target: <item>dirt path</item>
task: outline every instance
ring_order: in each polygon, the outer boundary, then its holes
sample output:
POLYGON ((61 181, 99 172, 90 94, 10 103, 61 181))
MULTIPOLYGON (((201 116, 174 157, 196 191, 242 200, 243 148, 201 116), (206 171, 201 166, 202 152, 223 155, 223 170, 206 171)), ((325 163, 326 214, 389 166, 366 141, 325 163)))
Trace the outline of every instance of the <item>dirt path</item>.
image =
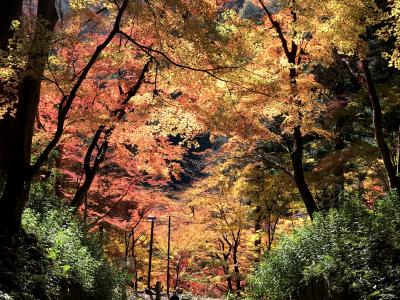
MULTIPOLYGON (((129 300, 155 300, 155 296, 154 295, 152 299, 149 295, 147 295, 142 292, 138 292, 137 297, 135 296, 130 297, 129 300)), ((223 300, 220 298, 211 298, 203 297, 185 296, 180 296, 180 300, 223 300)), ((164 293, 161 297, 161 300, 168 300, 165 294, 164 293)))

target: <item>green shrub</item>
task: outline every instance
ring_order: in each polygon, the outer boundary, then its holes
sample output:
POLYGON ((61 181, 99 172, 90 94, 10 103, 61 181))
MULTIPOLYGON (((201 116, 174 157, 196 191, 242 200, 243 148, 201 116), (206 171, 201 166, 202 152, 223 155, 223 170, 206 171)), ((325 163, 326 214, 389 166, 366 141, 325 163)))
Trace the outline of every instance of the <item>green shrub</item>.
POLYGON ((60 293, 62 283, 77 285, 88 295, 98 299, 121 299, 126 279, 126 274, 113 268, 103 253, 101 244, 93 233, 89 233, 78 221, 70 209, 63 200, 55 196, 51 183, 45 183, 35 184, 32 188, 28 205, 23 214, 22 225, 26 232, 37 237, 38 243, 45 255, 46 259, 50 261, 50 268, 46 272, 45 284, 47 289, 52 290, 53 294, 60 293))
POLYGON ((249 280, 249 294, 251 299, 284 299, 307 287, 312 281, 324 278, 332 292, 345 292, 361 299, 400 299, 400 202, 396 196, 383 198, 371 211, 357 201, 347 201, 341 209, 333 209, 326 213, 317 214, 313 223, 295 231, 289 236, 282 239, 276 249, 269 253, 265 253, 265 257, 249 280))

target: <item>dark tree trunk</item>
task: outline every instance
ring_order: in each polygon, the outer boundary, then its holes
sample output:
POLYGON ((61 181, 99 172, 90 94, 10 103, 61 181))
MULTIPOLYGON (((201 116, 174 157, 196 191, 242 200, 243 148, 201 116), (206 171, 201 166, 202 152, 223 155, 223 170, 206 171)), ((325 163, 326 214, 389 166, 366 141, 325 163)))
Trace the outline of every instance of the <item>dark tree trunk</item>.
POLYGON ((399 127, 397 139, 397 161, 396 172, 397 176, 400 176, 400 125, 399 127))
MULTIPOLYGON (((24 74, 19 85, 17 108, 15 118, 14 135, 14 139, 10 140, 8 144, 12 156, 8 157, 8 163, 5 167, 6 180, 6 184, 4 192, 0 201, 0 222, 2 229, 6 228, 15 231, 19 227, 23 209, 27 200, 32 174, 30 166, 30 161, 35 118, 39 103, 41 79, 46 64, 47 58, 51 43, 51 39, 43 39, 42 23, 38 20, 35 34, 32 43, 31 49, 36 49, 38 50, 29 54, 27 66, 24 74)), ((46 20, 46 31, 53 32, 58 19, 55 7, 54 0, 39 0, 38 5, 37 13, 40 18, 46 20)))
MULTIPOLYGON (((231 292, 233 291, 232 279, 230 275, 227 277, 227 283, 228 291, 231 292)), ((229 273, 229 270, 225 271, 229 273)))
MULTIPOLYGON (((50 46, 50 40, 42 36, 43 32, 39 26, 44 22, 38 22, 31 49, 40 49, 28 56, 28 62, 25 75, 20 83, 19 98, 13 130, 9 136, 16 138, 8 140, 4 138, 10 131, 0 127, 0 141, 7 141, 6 152, 10 156, 5 159, 1 151, 0 166, 5 170, 6 180, 6 186, 0 202, 0 228, 7 229, 13 231, 19 228, 22 211, 25 205, 32 177, 47 160, 49 155, 57 145, 64 131, 64 124, 70 109, 78 91, 92 67, 101 53, 108 45, 119 31, 123 14, 127 7, 129 0, 124 0, 119 7, 113 28, 106 39, 96 49, 88 62, 81 72, 69 94, 63 98, 59 105, 59 111, 57 129, 52 139, 32 166, 30 162, 31 148, 34 123, 39 101, 41 80, 50 46)), ((45 26, 48 32, 53 32, 58 19, 54 0, 38 0, 38 16, 46 21, 45 26)))
POLYGON ((0 50, 7 50, 8 41, 12 36, 12 32, 10 28, 12 21, 20 19, 22 11, 22 7, 23 1, 21 0, 0 0, 0 50))
MULTIPOLYGON (((301 122, 303 117, 301 111, 301 100, 298 99, 297 77, 297 73, 296 68, 291 68, 289 73, 292 95, 292 101, 297 107, 298 121, 299 125, 295 126, 293 130, 293 148, 290 154, 292 164, 293 172, 293 178, 297 187, 301 197, 306 207, 308 215, 313 219, 313 214, 319 210, 315 200, 309 188, 305 178, 303 162, 304 145, 303 136, 301 130, 301 122)), ((297 46, 293 41, 292 46, 292 50, 288 56, 288 60, 290 64, 296 64, 297 50, 297 46)))
POLYGON ((292 163, 294 180, 303 201, 306 207, 308 215, 312 218, 314 213, 319 210, 317 206, 313 196, 310 191, 304 175, 303 160, 303 139, 299 125, 294 130, 294 148, 290 155, 292 163))
POLYGON ((223 270, 226 277, 227 283, 227 287, 229 292, 233 292, 232 276, 231 276, 229 268, 229 258, 230 254, 226 255, 224 253, 224 263, 223 270))
MULTIPOLYGON (((20 19, 22 12, 22 8, 23 0, 16 0, 12 1, 8 0, 0 0, 0 50, 8 51, 8 41, 12 36, 12 32, 10 28, 12 21, 20 19)), ((7 113, 0 119, 0 171, 4 173, 5 165, 10 161, 9 157, 12 152, 8 145, 15 137, 15 119, 7 113)), ((2 101, 6 100, 5 105, 10 106, 6 108, 9 112, 15 109, 15 104, 17 97, 15 94, 15 83, 7 80, 7 82, 0 78, 0 92, 2 101)), ((3 105, 4 102, 0 104, 3 105)))
POLYGON ((233 242, 235 243, 233 249, 233 255, 232 255, 234 266, 235 279, 236 287, 236 292, 239 297, 240 295, 241 287, 240 274, 238 262, 238 258, 237 256, 238 252, 239 240, 233 242))
POLYGON ((254 244, 256 251, 257 255, 255 259, 257 261, 259 261, 260 255, 261 255, 263 250, 262 248, 262 244, 260 232, 262 229, 262 225, 261 214, 262 210, 260 206, 258 206, 260 205, 256 206, 255 212, 256 216, 254 222, 254 227, 255 233, 257 236, 257 237, 254 242, 254 244))
POLYGON ((391 189, 396 189, 399 193, 399 186, 400 188, 399 179, 396 173, 396 168, 392 160, 390 150, 385 140, 383 132, 382 119, 382 112, 380 104, 380 100, 374 85, 372 77, 366 60, 362 60, 362 64, 366 80, 368 92, 373 110, 373 121, 376 141, 383 160, 386 172, 388 177, 389 183, 391 189))
POLYGON ((106 126, 100 126, 95 134, 93 139, 87 151, 85 156, 84 163, 85 179, 82 185, 78 188, 70 205, 76 209, 83 203, 100 166, 100 164, 104 161, 106 152, 108 148, 108 138, 107 133, 100 147, 98 147, 98 142, 106 126), (93 153, 96 148, 98 151, 94 159, 93 165, 91 165, 91 160, 93 153))
MULTIPOLYGON (((100 125, 85 155, 84 162, 85 179, 82 185, 78 188, 70 205, 76 209, 84 202, 90 189, 94 179, 96 176, 101 164, 105 159, 105 155, 108 148, 108 140, 114 129, 112 124, 107 130, 105 125, 100 125), (93 166, 91 164, 91 159, 95 149, 97 149, 97 153, 94 159, 93 166), (102 133, 104 136, 103 140, 100 146, 97 145, 102 133)), ((122 119, 126 112, 125 111, 130 99, 135 96, 144 82, 146 74, 149 70, 151 59, 144 66, 136 82, 126 94, 119 108, 110 113, 110 117, 115 117, 117 122, 122 119)), ((85 210, 86 212, 86 205, 85 210)))
MULTIPOLYGON (((291 67, 289 71, 289 77, 291 88, 291 93, 290 97, 291 102, 297 106, 298 112, 298 119, 299 125, 294 128, 293 133, 293 149, 290 154, 293 168, 293 178, 310 217, 312 220, 313 213, 319 210, 314 198, 310 191, 304 175, 303 162, 303 137, 301 131, 301 125, 302 115, 300 111, 301 107, 301 101, 297 96, 297 84, 296 80, 298 75, 296 67, 291 67)), ((262 0, 258 0, 260 4, 266 12, 267 16, 276 32, 281 43, 282 49, 289 63, 293 66, 299 65, 301 62, 301 57, 299 53, 299 47, 294 39, 288 41, 279 21, 275 20, 271 12, 262 0)), ((297 21, 297 12, 291 7, 292 24, 295 25, 297 21)), ((293 36, 296 36, 296 31, 294 28, 293 36)))
POLYGON ((267 232, 268 239, 267 243, 267 251, 270 251, 272 246, 273 236, 274 227, 273 229, 272 226, 272 217, 271 219, 272 212, 270 211, 268 211, 268 215, 267 232))
MULTIPOLYGON (((230 243, 226 236, 226 235, 223 234, 221 239, 219 239, 219 245, 220 249, 218 249, 222 252, 223 262, 223 266, 222 266, 224 273, 226 277, 227 283, 228 292, 233 292, 233 290, 232 277, 230 273, 229 262, 229 258, 231 255, 232 247, 232 243, 230 243)), ((219 255, 217 253, 217 259, 221 259, 219 255)))
MULTIPOLYGON (((8 51, 8 40, 12 37, 12 33, 10 30, 11 23, 13 20, 20 19, 22 12, 22 0, 16 0, 12 1, 8 0, 0 0, 0 50, 8 51)), ((4 173, 5 166, 10 160, 10 155, 12 152, 9 146, 10 141, 13 141, 15 137, 15 119, 7 112, 0 120, 0 171, 4 173)), ((15 103, 17 98, 16 91, 15 82, 6 81, 0 77, 0 86, 1 100, 4 101, 1 105, 5 105, 4 104, 10 107, 4 108, 12 112, 15 108, 15 103)))

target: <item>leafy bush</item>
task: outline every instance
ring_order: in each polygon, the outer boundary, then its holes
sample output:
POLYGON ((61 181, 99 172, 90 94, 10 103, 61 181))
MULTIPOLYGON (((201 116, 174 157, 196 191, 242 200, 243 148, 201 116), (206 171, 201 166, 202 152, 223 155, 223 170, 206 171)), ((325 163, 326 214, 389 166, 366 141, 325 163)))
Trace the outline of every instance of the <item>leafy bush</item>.
POLYGON ((87 295, 99 299, 121 299, 126 278, 124 273, 113 268, 103 253, 101 244, 94 234, 88 233, 86 229, 79 223, 69 207, 65 205, 63 200, 55 196, 51 183, 42 183, 33 185, 28 206, 24 212, 22 221, 23 227, 27 233, 36 236, 39 246, 44 253, 46 259, 50 261, 50 266, 46 273, 45 283, 47 290, 51 290, 53 294, 60 294, 62 285, 77 286, 87 295))
POLYGON ((351 295, 355 299, 400 299, 400 200, 394 196, 389 196, 379 201, 371 211, 357 201, 347 201, 341 209, 333 209, 326 213, 317 214, 313 223, 295 231, 293 234, 282 239, 276 249, 266 255, 250 279, 249 291, 251 299, 284 299, 305 289, 313 282, 323 279, 331 292, 351 295))

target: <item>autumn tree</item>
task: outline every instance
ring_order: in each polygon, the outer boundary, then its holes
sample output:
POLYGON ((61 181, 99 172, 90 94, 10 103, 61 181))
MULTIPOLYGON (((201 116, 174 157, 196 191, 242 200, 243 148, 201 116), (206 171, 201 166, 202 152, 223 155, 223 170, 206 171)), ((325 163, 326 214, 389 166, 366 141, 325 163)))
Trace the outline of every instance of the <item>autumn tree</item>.
MULTIPOLYGON (((89 24, 98 23, 109 35, 95 34, 94 42, 98 45, 94 51, 92 45, 85 44, 89 54, 84 56, 84 60, 76 60, 78 53, 71 51, 66 46, 69 38, 59 40, 52 50, 61 55, 50 55, 48 74, 44 73, 51 42, 51 37, 48 33, 53 31, 58 18, 53 1, 38 1, 39 15, 52 19, 43 26, 36 26, 37 32, 37 39, 33 38, 33 42, 45 39, 47 43, 40 43, 39 56, 35 54, 35 59, 40 56, 40 63, 32 62, 32 66, 26 69, 38 68, 39 73, 34 75, 35 83, 35 94, 28 91, 24 94, 27 98, 35 95, 35 101, 25 101, 33 106, 27 108, 22 100, 22 91, 17 105, 15 123, 22 123, 14 128, 22 131, 17 134, 10 130, 3 129, 4 137, 10 133, 22 140, 14 143, 12 147, 5 147, 6 152, 12 155, 21 152, 19 156, 9 160, 6 154, 2 155, 3 161, 7 161, 5 168, 6 186, 2 198, 3 211, 6 218, 2 218, 4 225, 13 228, 18 227, 19 221, 28 192, 30 183, 34 175, 46 161, 60 140, 68 124, 66 119, 71 117, 71 110, 76 109, 76 100, 82 99, 81 93, 91 86, 87 83, 100 84, 95 88, 102 93, 106 93, 102 89, 106 81, 101 82, 101 76, 108 76, 104 68, 95 80, 91 80, 97 62, 104 57, 105 50, 110 46, 128 51, 137 48, 132 53, 146 55, 152 58, 157 66, 154 76, 152 99, 156 95, 163 95, 168 93, 161 93, 162 86, 158 86, 157 74, 161 73, 162 63, 172 64, 177 67, 211 73, 214 68, 211 66, 203 68, 199 67, 190 67, 178 59, 165 54, 169 49, 159 49, 150 47, 152 43, 163 36, 175 39, 181 39, 169 31, 159 30, 155 35, 152 29, 154 24, 151 20, 155 10, 165 10, 172 13, 176 12, 179 18, 168 19, 159 14, 158 22, 165 27, 165 22, 180 22, 189 9, 194 9, 206 8, 209 4, 205 3, 197 4, 192 7, 185 3, 178 3, 179 11, 176 6, 169 3, 164 6, 149 2, 137 4, 144 7, 143 12, 140 16, 144 21, 142 26, 122 20, 125 11, 133 9, 134 4, 128 5, 130 1, 123 1, 113 4, 108 3, 98 11, 94 11, 96 1, 83 4, 78 1, 71 2, 71 7, 78 13, 64 16, 60 25, 65 27, 67 35, 70 29, 69 37, 74 32, 78 34, 78 40, 73 41, 69 46, 79 46, 79 34, 85 34, 73 28, 73 20, 80 20, 84 23, 84 18, 89 18, 89 24), (62 100, 54 103, 58 108, 56 115, 57 121, 54 130, 54 135, 49 137, 49 143, 36 153, 37 160, 31 164, 30 160, 35 119, 40 125, 40 119, 36 117, 40 94, 40 86, 43 75, 50 75, 46 79, 54 85, 53 90, 59 90, 51 96, 62 100), (57 65, 63 62, 63 55, 70 55, 71 67, 57 65), (132 35, 148 32, 147 40, 140 40, 132 35), (80 17, 78 12, 85 12, 80 17), (67 75, 61 78, 56 75, 67 75), (46 26, 46 30, 38 30, 46 26), (109 14, 103 13, 110 10, 109 14)), ((86 172, 85 181, 79 189, 73 204, 79 204, 93 181, 93 175, 98 168, 98 163, 104 159, 106 144, 110 134, 110 127, 97 124, 92 146, 88 150, 84 165, 86 172), (93 155, 93 150, 97 146, 102 149, 93 155), (90 167, 88 162, 92 160, 95 162, 90 167), (102 141, 97 145, 97 140, 101 137, 102 141)), ((131 97, 135 95, 140 85, 133 84, 125 89, 122 85, 117 83, 113 92, 118 92, 124 100, 121 105, 126 106, 131 97)), ((194 29, 195 20, 185 40, 189 42, 199 35, 194 29)), ((116 117, 111 110, 107 112, 112 118, 122 118, 121 107, 116 107, 116 117)), ((156 143, 160 145, 168 145, 167 137, 156 143)), ((145 76, 139 76, 138 84, 143 82, 145 76)), ((168 43, 168 39, 159 39, 168 43)), ((120 70, 122 75, 127 70, 120 70)), ((127 144, 128 149, 133 144, 127 144)), ((24 85, 20 84, 21 90, 24 85)))
POLYGON ((6 118, 2 122, 2 145, 7 139, 7 145, 6 154, 2 153, 2 162, 3 162, 7 181, 5 187, 1 200, 2 223, 0 227, 14 229, 18 227, 22 213, 29 191, 29 187, 32 176, 31 155, 32 141, 35 117, 40 98, 40 88, 41 80, 46 64, 47 56, 51 46, 51 36, 48 34, 53 32, 58 19, 54 1, 44 1, 38 1, 37 8, 37 18, 35 30, 30 47, 30 51, 27 56, 25 69, 19 77, 18 90, 17 94, 18 100, 16 106, 15 119, 6 118))
POLYGON ((220 92, 215 91, 212 96, 204 92, 198 93, 198 99, 215 99, 210 101, 199 100, 194 105, 205 124, 211 128, 223 132, 233 132, 248 143, 250 152, 256 148, 259 141, 265 141, 268 147, 261 147, 267 151, 264 156, 269 160, 268 165, 272 164, 293 179, 310 216, 319 209, 306 177, 304 164, 305 156, 305 146, 310 140, 332 138, 331 133, 324 129, 322 117, 331 98, 314 74, 317 67, 329 66, 334 60, 335 54, 354 55, 361 40, 361 35, 371 21, 370 17, 374 12, 373 2, 357 1, 330 1, 323 6, 317 1, 283 1, 278 4, 274 2, 254 1, 252 5, 259 12, 258 17, 248 18, 243 17, 231 10, 227 10, 220 25, 220 29, 233 44, 237 41, 241 42, 242 61, 246 61, 245 67, 232 70, 229 74, 224 74, 224 81, 219 81, 220 92), (349 22, 355 26, 343 26, 349 22), (285 153, 288 159, 283 158, 285 153))
POLYGON ((290 182, 284 174, 274 174, 265 169, 263 164, 253 163, 246 166, 241 173, 240 177, 235 184, 234 188, 236 193, 248 201, 253 208, 250 214, 251 219, 254 220, 254 227, 256 236, 255 245, 260 253, 271 250, 277 230, 277 226, 281 218, 289 215, 290 205, 290 200, 294 198, 293 191, 294 187, 290 188, 290 182))
MULTIPOLYGON (((391 189, 400 190, 399 168, 397 167, 385 136, 383 124, 383 111, 380 96, 370 66, 370 62, 373 57, 369 51, 361 50, 359 54, 361 62, 361 67, 363 75, 360 81, 365 82, 365 86, 368 93, 373 111, 373 120, 375 139, 381 155, 391 189)), ((379 11, 382 23, 387 25, 381 27, 378 31, 378 37, 386 41, 390 39, 394 39, 394 45, 393 50, 388 51, 384 54, 389 60, 389 66, 392 66, 398 69, 398 51, 397 47, 399 38, 398 22, 398 12, 399 2, 395 1, 386 8, 390 11, 386 13, 379 11)))
POLYGON ((217 266, 222 269, 226 283, 226 292, 236 293, 239 296, 243 287, 243 273, 247 268, 252 256, 249 251, 252 247, 248 245, 251 238, 250 213, 252 208, 246 200, 235 193, 234 185, 239 176, 239 171, 235 168, 235 164, 230 160, 229 162, 215 165, 207 171, 212 170, 212 175, 205 179, 201 180, 185 192, 185 197, 194 199, 189 203, 195 212, 197 220, 207 225, 206 231, 210 232, 208 239, 212 245, 209 255, 217 260, 217 266))
POLYGON ((366 81, 366 85, 373 110, 373 122, 375 133, 375 138, 384 164, 388 179, 390 187, 390 189, 396 189, 398 192, 400 189, 400 181, 399 177, 398 170, 394 161, 392 158, 391 152, 385 139, 384 131, 383 127, 381 102, 372 77, 367 60, 362 60, 362 65, 366 81))

